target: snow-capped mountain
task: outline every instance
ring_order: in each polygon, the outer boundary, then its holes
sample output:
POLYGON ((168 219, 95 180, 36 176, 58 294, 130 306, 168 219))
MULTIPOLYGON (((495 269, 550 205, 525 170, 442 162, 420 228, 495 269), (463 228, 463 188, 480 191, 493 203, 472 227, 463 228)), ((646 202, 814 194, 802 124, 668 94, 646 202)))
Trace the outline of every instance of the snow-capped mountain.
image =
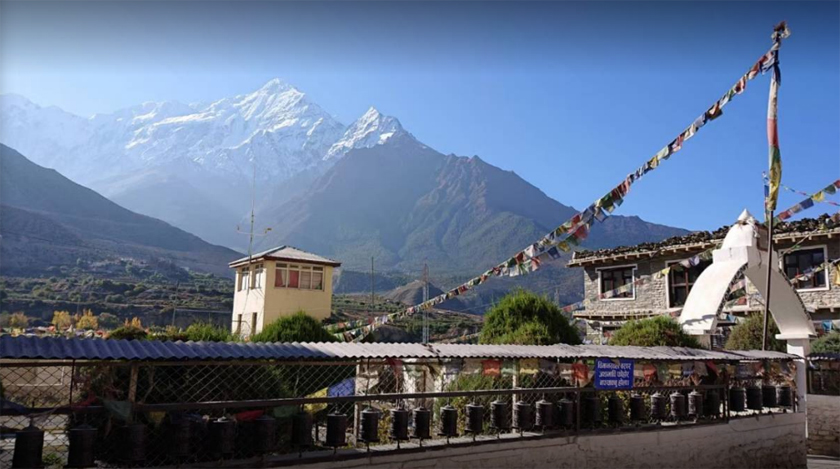
POLYGON ((384 115, 372 107, 355 122, 346 127, 296 88, 276 78, 253 92, 202 104, 184 104, 176 101, 148 102, 113 112, 84 118, 54 107, 42 107, 19 95, 0 95, 0 141, 30 157, 35 163, 55 169, 77 182, 92 188, 129 209, 158 218, 219 244, 241 248, 242 237, 237 235, 235 227, 250 210, 253 175, 257 178, 260 190, 257 197, 273 204, 282 202, 325 171, 350 150, 371 147, 385 142, 396 135, 409 135, 395 118, 384 115), (213 226, 219 227, 213 232, 206 231, 213 226))
POLYGON ((54 168, 80 182, 98 188, 100 181, 152 168, 177 167, 180 176, 200 185, 203 173, 250 180, 254 161, 257 167, 257 177, 262 180, 283 181, 301 172, 332 163, 351 149, 371 146, 383 142, 396 133, 404 131, 395 118, 384 116, 373 108, 349 126, 343 125, 296 88, 275 78, 254 92, 220 100, 206 105, 189 105, 173 101, 144 103, 108 114, 98 114, 86 119, 53 107, 41 107, 18 95, 0 95, 0 141, 29 155, 37 163, 54 168))
POLYGON ((341 139, 332 145, 326 155, 325 160, 340 158, 352 149, 369 148, 387 141, 397 135, 403 134, 412 135, 403 129, 400 123, 395 117, 385 116, 372 106, 363 116, 347 128, 341 139))

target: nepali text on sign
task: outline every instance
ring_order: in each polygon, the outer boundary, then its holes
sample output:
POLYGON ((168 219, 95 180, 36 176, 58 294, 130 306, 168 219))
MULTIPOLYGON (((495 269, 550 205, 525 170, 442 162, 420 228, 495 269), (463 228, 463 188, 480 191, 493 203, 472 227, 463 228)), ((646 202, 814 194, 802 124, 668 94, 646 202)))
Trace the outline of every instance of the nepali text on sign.
POLYGON ((621 359, 616 360, 604 359, 599 359, 596 361, 595 374, 595 382, 594 384, 596 389, 631 389, 633 386, 634 361, 621 359))

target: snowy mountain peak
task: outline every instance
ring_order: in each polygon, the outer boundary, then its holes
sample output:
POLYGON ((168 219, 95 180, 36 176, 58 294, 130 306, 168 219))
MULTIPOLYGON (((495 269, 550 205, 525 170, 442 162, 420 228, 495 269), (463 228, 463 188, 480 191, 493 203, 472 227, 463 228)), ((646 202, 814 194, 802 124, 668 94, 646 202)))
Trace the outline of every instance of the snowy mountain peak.
POLYGON ((349 126, 340 140, 333 144, 323 160, 328 160, 340 158, 350 150, 360 148, 367 148, 384 143, 394 136, 400 134, 409 134, 403 128, 399 120, 394 117, 385 115, 378 111, 375 107, 371 106, 362 116, 349 126))
POLYGON ((54 168, 81 183, 97 189, 102 181, 149 170, 172 172, 197 185, 206 185, 208 176, 228 180, 241 177, 247 181, 252 162, 256 162, 259 178, 277 183, 309 170, 322 171, 353 148, 371 147, 385 142, 398 134, 408 134, 396 118, 384 115, 372 106, 350 126, 344 126, 300 90, 276 77, 250 92, 201 104, 184 104, 177 101, 151 101, 115 111, 83 118, 53 107, 41 107, 20 96, 0 94, 0 116, 5 124, 0 127, 0 141, 28 155, 37 163, 54 168))

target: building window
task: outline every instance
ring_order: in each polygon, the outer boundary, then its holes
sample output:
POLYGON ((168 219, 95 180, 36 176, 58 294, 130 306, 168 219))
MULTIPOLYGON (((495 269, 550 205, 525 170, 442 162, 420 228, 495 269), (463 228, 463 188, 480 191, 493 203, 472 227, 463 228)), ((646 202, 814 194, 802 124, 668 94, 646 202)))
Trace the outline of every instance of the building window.
MULTIPOLYGON (((668 293, 669 307, 679 307, 683 306, 694 284, 701 274, 711 263, 711 261, 702 261, 698 264, 687 268, 681 268, 675 267, 670 270, 668 277, 668 293)), ((678 265, 678 261, 667 264, 673 266, 678 265)))
POLYGON ((264 273, 264 269, 263 264, 257 264, 255 267, 252 282, 251 288, 262 288, 263 282, 264 273))
POLYGON ((276 268, 275 287, 286 288, 292 288, 310 290, 323 290, 323 267, 316 267, 303 265, 283 264, 278 263, 276 268))
POLYGON ((251 335, 253 335, 257 333, 257 321, 258 313, 254 312, 253 314, 252 312, 252 321, 250 327, 250 331, 251 335))
POLYGON ((249 273, 250 273, 248 268, 243 268, 240 272, 238 287, 238 292, 249 288, 249 273))
MULTIPOLYGON (((789 279, 793 279, 798 276, 822 265, 825 261, 825 247, 815 248, 803 249, 791 252, 784 255, 784 270, 785 274, 789 279)), ((792 282, 798 290, 816 289, 827 288, 826 274, 826 270, 822 270, 808 277, 792 282)))
MULTIPOLYGON (((608 292, 628 284, 633 284, 634 278, 635 266, 625 266, 613 268, 603 269, 599 270, 600 286, 600 293, 608 292)), ((610 299, 635 299, 635 287, 631 287, 630 291, 614 295, 610 299)))

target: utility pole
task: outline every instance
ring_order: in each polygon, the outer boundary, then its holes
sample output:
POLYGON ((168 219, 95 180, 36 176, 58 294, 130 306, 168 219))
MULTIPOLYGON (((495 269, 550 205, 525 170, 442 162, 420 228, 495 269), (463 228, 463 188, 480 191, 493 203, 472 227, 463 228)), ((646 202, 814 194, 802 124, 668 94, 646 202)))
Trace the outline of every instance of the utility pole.
MULTIPOLYGON (((423 308, 422 327, 422 344, 428 344, 430 339, 429 335, 429 331, 428 308, 423 308)), ((423 274, 423 302, 426 302, 429 298, 429 288, 428 271, 428 267, 427 263, 424 263, 423 274)))
POLYGON ((374 302, 374 290, 375 286, 374 273, 374 258, 372 255, 371 260, 371 288, 370 307, 370 311, 373 312, 374 302))

